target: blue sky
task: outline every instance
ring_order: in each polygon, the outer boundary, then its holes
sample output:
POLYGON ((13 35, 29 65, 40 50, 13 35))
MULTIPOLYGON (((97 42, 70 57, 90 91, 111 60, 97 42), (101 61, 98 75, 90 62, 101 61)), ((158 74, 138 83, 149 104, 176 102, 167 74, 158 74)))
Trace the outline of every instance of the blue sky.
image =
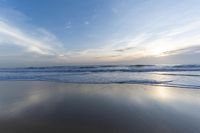
POLYGON ((93 64, 188 64, 196 64, 200 63, 199 59, 200 55, 200 1, 198 0, 145 0, 57 0, 0 0, 0 66, 4 66, 59 65, 71 65, 76 64, 80 65, 93 64))

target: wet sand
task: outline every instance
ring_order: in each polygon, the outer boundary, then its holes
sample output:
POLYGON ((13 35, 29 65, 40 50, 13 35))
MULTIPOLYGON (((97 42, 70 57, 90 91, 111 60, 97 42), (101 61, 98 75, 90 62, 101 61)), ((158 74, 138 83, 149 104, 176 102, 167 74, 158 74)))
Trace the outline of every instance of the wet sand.
POLYGON ((200 90, 196 89, 188 89, 156 86, 140 85, 131 85, 125 84, 121 85, 117 84, 99 84, 95 85, 89 84, 71 84, 51 82, 21 81, 0 81, 0 133, 67 133, 65 132, 73 133, 155 133, 195 133, 200 132, 200 90))

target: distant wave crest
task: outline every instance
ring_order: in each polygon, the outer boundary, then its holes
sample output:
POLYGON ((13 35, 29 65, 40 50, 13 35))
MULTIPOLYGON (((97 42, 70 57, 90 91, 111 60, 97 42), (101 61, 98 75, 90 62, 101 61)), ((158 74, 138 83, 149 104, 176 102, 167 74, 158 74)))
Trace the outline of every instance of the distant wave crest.
POLYGON ((157 85, 170 87, 189 88, 193 88, 200 89, 199 79, 200 73, 200 65, 159 65, 123 65, 125 66, 119 65, 98 65, 94 66, 65 66, 43 67, 35 67, 13 68, 0 68, 0 81, 46 81, 63 82, 68 83, 103 84, 140 84, 157 85))
POLYGON ((175 65, 171 66, 145 65, 129 65, 125 66, 115 65, 103 65, 99 66, 62 66, 44 67, 34 67, 16 68, 2 68, 1 67, 0 72, 162 72, 179 71, 200 71, 200 65, 175 65))

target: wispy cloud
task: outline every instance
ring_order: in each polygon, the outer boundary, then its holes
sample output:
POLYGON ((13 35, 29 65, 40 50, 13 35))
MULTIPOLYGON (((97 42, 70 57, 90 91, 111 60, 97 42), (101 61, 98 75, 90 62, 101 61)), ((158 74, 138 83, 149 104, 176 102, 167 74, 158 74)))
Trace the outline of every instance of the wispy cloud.
MULTIPOLYGON (((121 39, 109 42, 102 47, 98 48, 88 49, 77 51, 63 50, 62 47, 63 44, 57 39, 55 35, 41 28, 37 28, 35 31, 40 37, 29 34, 23 30, 15 26, 0 20, 0 45, 12 44, 23 48, 25 52, 34 53, 43 56, 55 56, 54 60, 59 60, 69 62, 82 62, 86 61, 90 62, 107 61, 123 61, 132 59, 132 60, 140 58, 149 57, 156 56, 154 57, 164 56, 168 56, 176 54, 180 54, 185 52, 192 47, 196 46, 200 46, 200 21, 189 23, 180 27, 174 28, 166 27, 167 30, 163 31, 155 32, 154 31, 150 32, 144 32, 132 38, 121 39)), ((189 52, 193 52, 190 49, 189 52)))
POLYGON ((69 29, 73 26, 72 25, 71 21, 68 21, 65 26, 65 29, 69 29))
POLYGON ((190 47, 176 50, 168 51, 167 51, 162 54, 169 55, 183 54, 185 54, 183 55, 188 54, 200 53, 200 46, 192 46, 194 47, 190 47))
MULTIPOLYGON (((159 28, 148 26, 141 30, 137 34, 129 32, 125 35, 120 32, 118 37, 112 38, 112 36, 106 40, 101 42, 105 42, 104 44, 99 43, 98 48, 96 45, 92 48, 86 48, 83 50, 71 50, 67 48, 68 44, 64 44, 60 39, 46 29, 38 27, 24 28, 23 23, 20 25, 14 24, 4 15, 0 14, 0 45, 14 45, 23 49, 23 51, 19 51, 19 53, 23 53, 24 58, 26 58, 26 54, 31 55, 38 55, 40 60, 50 60, 50 58, 52 62, 72 63, 77 62, 81 63, 86 62, 104 62, 114 61, 119 62, 129 60, 134 60, 146 58, 151 57, 158 57, 169 56, 177 54, 190 53, 199 51, 200 41, 200 20, 198 19, 186 22, 181 24, 163 25, 163 27, 159 28)), ((19 19, 18 20, 22 19, 21 21, 27 17, 20 12, 13 10, 4 10, 4 12, 12 14, 17 15, 19 19)), ((68 21, 65 26, 65 29, 71 29, 72 25, 71 21, 68 21)), ((91 21, 81 21, 81 25, 89 25, 91 21)), ((117 12, 114 8, 112 12, 117 12)), ((78 44, 77 47, 78 47, 83 44, 78 44)), ((31 25, 29 22, 27 25, 31 25)))
POLYGON ((37 37, 33 35, 29 34, 33 31, 28 32, 30 33, 24 31, 21 29, 15 26, 3 21, 0 21, 0 45, 12 44, 24 48, 25 52, 30 52, 42 55, 54 55, 58 54, 59 48, 61 45, 59 41, 57 41, 55 36, 47 31, 43 29, 37 29, 38 34, 42 35, 42 37, 37 37))
MULTIPOLYGON (((132 59, 132 60, 140 58, 149 57, 155 57, 168 56, 176 54, 180 54, 186 52, 188 48, 189 49, 196 46, 200 46, 200 21, 198 20, 193 22, 189 22, 179 26, 177 25, 174 27, 166 26, 164 29, 166 30, 157 31, 153 28, 151 32, 144 32, 138 35, 131 38, 124 38, 126 39, 121 38, 99 48, 93 49, 89 49, 82 51, 77 52, 77 53, 73 55, 78 58, 83 58, 93 60, 108 60, 123 61, 127 59, 129 60, 132 59)), ((194 52, 190 50, 189 50, 189 52, 194 52)))

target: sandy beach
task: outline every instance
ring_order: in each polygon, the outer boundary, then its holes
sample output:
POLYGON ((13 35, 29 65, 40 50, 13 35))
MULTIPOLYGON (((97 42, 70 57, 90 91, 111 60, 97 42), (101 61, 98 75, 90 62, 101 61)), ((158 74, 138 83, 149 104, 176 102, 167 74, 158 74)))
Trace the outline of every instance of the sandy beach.
POLYGON ((73 84, 65 83, 30 81, 0 81, 0 132, 5 133, 31 133, 35 132, 40 133, 46 132, 50 133, 57 132, 62 133, 66 132, 97 133, 151 133, 176 133, 180 132, 189 133, 195 133, 200 132, 200 90, 196 89, 188 89, 168 87, 144 85, 116 84, 73 84))
POLYGON ((0 0, 0 133, 200 133, 200 0, 119 0, 0 0))

